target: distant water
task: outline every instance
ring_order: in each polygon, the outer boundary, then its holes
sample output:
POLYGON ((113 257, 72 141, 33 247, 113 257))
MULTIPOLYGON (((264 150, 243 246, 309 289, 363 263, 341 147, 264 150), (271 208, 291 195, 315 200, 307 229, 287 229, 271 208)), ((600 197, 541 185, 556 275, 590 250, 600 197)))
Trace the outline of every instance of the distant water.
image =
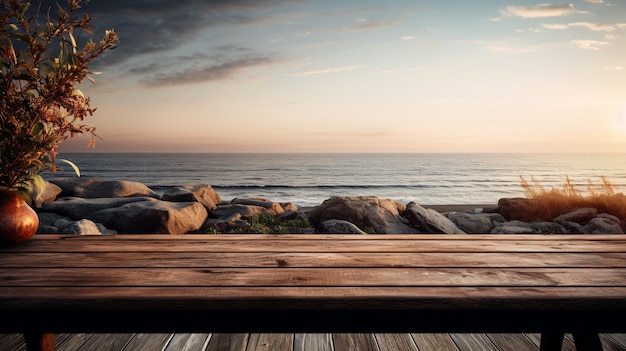
MULTIPOLYGON (((372 195, 405 203, 412 201, 422 205, 453 204, 494 204, 502 197, 525 196, 520 184, 520 175, 529 181, 532 177, 545 187, 561 187, 567 175, 582 190, 587 190, 588 180, 600 185, 602 175, 611 182, 617 192, 626 192, 626 154, 356 154, 202 154, 146 153, 142 154, 124 153, 67 153, 58 155, 77 164, 83 177, 95 177, 113 180, 130 180, 144 183, 159 194, 174 186, 190 184, 210 184, 224 200, 229 201, 235 198, 263 197, 278 202, 292 202, 299 206, 314 206, 335 195, 372 195)), ((69 166, 59 162, 60 169, 55 176, 74 176, 69 166)))

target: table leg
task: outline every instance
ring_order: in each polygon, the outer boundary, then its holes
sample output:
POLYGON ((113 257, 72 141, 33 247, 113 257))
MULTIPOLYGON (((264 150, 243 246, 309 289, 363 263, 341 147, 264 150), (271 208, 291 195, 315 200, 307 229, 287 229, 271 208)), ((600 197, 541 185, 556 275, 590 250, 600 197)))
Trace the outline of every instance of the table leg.
POLYGON ((564 333, 558 332, 541 332, 540 347, 540 351, 561 351, 564 335, 564 333))
POLYGON ((574 332, 572 334, 576 347, 576 351, 603 351, 603 347, 600 340, 598 333, 588 332, 574 332))
POLYGON ((30 351, 54 351, 55 347, 54 338, 54 334, 50 333, 24 333, 24 338, 27 350, 30 351))

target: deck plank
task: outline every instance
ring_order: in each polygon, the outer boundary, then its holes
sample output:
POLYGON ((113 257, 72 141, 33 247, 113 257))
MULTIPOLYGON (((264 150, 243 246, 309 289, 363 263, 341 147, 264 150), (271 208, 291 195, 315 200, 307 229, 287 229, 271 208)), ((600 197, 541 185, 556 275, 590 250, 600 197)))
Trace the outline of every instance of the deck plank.
POLYGON ((137 333, 132 337, 122 350, 125 351, 147 351, 162 350, 164 345, 172 338, 172 333, 137 333))
POLYGON ((119 334, 94 334, 76 351, 116 351, 123 350, 125 347, 136 334, 130 333, 121 333, 119 334))
POLYGON ((294 337, 294 351, 333 351, 333 339, 331 333, 296 333, 294 337))
POLYGON ((455 343, 452 339, 449 334, 443 333, 412 333, 411 335, 420 351, 427 351, 431 350, 436 351, 459 351, 459 349, 455 343))
POLYGON ((230 334, 216 333, 211 335, 206 351, 245 351, 248 343, 249 334, 245 333, 234 333, 230 334))
POLYGON ((396 351, 400 350, 407 351, 419 351, 415 343, 410 334, 404 333, 376 333, 375 336, 380 351, 396 351))
POLYGON ((510 334, 492 333, 487 334, 487 335, 500 351, 537 351, 540 349, 534 343, 523 334, 510 334))
POLYGON ((363 333, 354 333, 350 334, 346 333, 334 333, 333 335, 334 347, 335 351, 380 351, 376 342, 375 338, 373 334, 363 333))
POLYGON ((280 333, 262 334, 254 333, 250 334, 246 351, 293 351, 294 334, 288 333, 280 333))
POLYGON ((173 335, 173 336, 167 344, 163 351, 203 351, 205 348, 211 335, 206 333, 178 333, 173 335))
POLYGON ((499 351, 495 344, 491 340, 486 334, 478 333, 455 333, 450 335, 460 351, 499 351))

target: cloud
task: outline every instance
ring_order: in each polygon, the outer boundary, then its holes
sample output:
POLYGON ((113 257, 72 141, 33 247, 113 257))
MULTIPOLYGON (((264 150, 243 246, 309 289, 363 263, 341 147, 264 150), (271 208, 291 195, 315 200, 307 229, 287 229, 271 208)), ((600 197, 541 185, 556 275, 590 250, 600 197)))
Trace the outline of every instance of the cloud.
POLYGON ((592 40, 574 40, 570 42, 575 46, 581 49, 590 50, 599 50, 601 46, 605 46, 611 44, 608 42, 604 42, 592 40))
POLYGON ((171 86, 231 79, 236 78, 237 74, 245 70, 255 68, 273 65, 285 62, 274 55, 259 53, 246 48, 234 46, 222 46, 210 49, 218 54, 196 53, 192 55, 170 57, 144 65, 133 67, 126 72, 129 74, 139 76, 142 83, 150 87, 171 86))
POLYGON ((623 71, 625 68, 622 66, 607 66, 606 65, 605 70, 614 71, 623 71))
MULTIPOLYGON (((106 59, 98 60, 94 63, 100 66, 113 66, 129 61, 137 57, 174 51, 195 39, 207 30, 221 26, 243 26, 265 21, 263 10, 272 8, 289 0, 269 0, 265 1, 243 0, 206 0, 202 1, 188 0, 109 0, 105 1, 91 1, 83 5, 80 13, 87 13, 94 18, 93 24, 97 27, 93 37, 100 38, 106 29, 115 29, 119 36, 120 43, 117 49, 107 54, 106 59)), ((52 9, 56 8, 55 1, 47 0, 52 9)))
POLYGON ((334 73, 338 72, 347 71, 351 70, 364 68, 368 66, 364 65, 355 65, 353 66, 346 66, 330 68, 322 69, 318 70, 314 70, 297 73, 296 76, 306 76, 324 74, 334 73))
POLYGON ((547 29, 565 29, 573 27, 585 27, 591 30, 596 31, 601 31, 610 32, 616 30, 615 26, 608 24, 597 23, 583 22, 574 22, 576 23, 562 24, 542 24, 542 28, 543 27, 547 29))
POLYGON ((562 4, 558 5, 546 4, 538 4, 540 5, 522 6, 509 6, 505 9, 500 11, 501 18, 506 17, 537 18, 544 17, 551 17, 562 16, 581 12, 576 10, 573 4, 562 4))
POLYGON ((400 21, 399 19, 395 18, 358 18, 356 20, 357 24, 343 29, 346 31, 355 32, 367 31, 394 25, 400 21))
POLYGON ((603 4, 604 2, 604 0, 584 0, 589 3, 599 4, 603 4))
POLYGON ((414 36, 403 36, 402 35, 401 40, 413 40, 414 38, 414 36))

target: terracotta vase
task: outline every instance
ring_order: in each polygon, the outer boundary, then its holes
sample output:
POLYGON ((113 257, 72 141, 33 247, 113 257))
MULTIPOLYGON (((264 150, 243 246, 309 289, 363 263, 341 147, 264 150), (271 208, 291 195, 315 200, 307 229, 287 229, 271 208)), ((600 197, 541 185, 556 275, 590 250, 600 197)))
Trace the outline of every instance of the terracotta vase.
POLYGON ((0 243, 7 244, 19 244, 27 241, 31 239, 38 229, 39 221, 37 213, 18 195, 13 191, 7 188, 0 188, 0 243))

